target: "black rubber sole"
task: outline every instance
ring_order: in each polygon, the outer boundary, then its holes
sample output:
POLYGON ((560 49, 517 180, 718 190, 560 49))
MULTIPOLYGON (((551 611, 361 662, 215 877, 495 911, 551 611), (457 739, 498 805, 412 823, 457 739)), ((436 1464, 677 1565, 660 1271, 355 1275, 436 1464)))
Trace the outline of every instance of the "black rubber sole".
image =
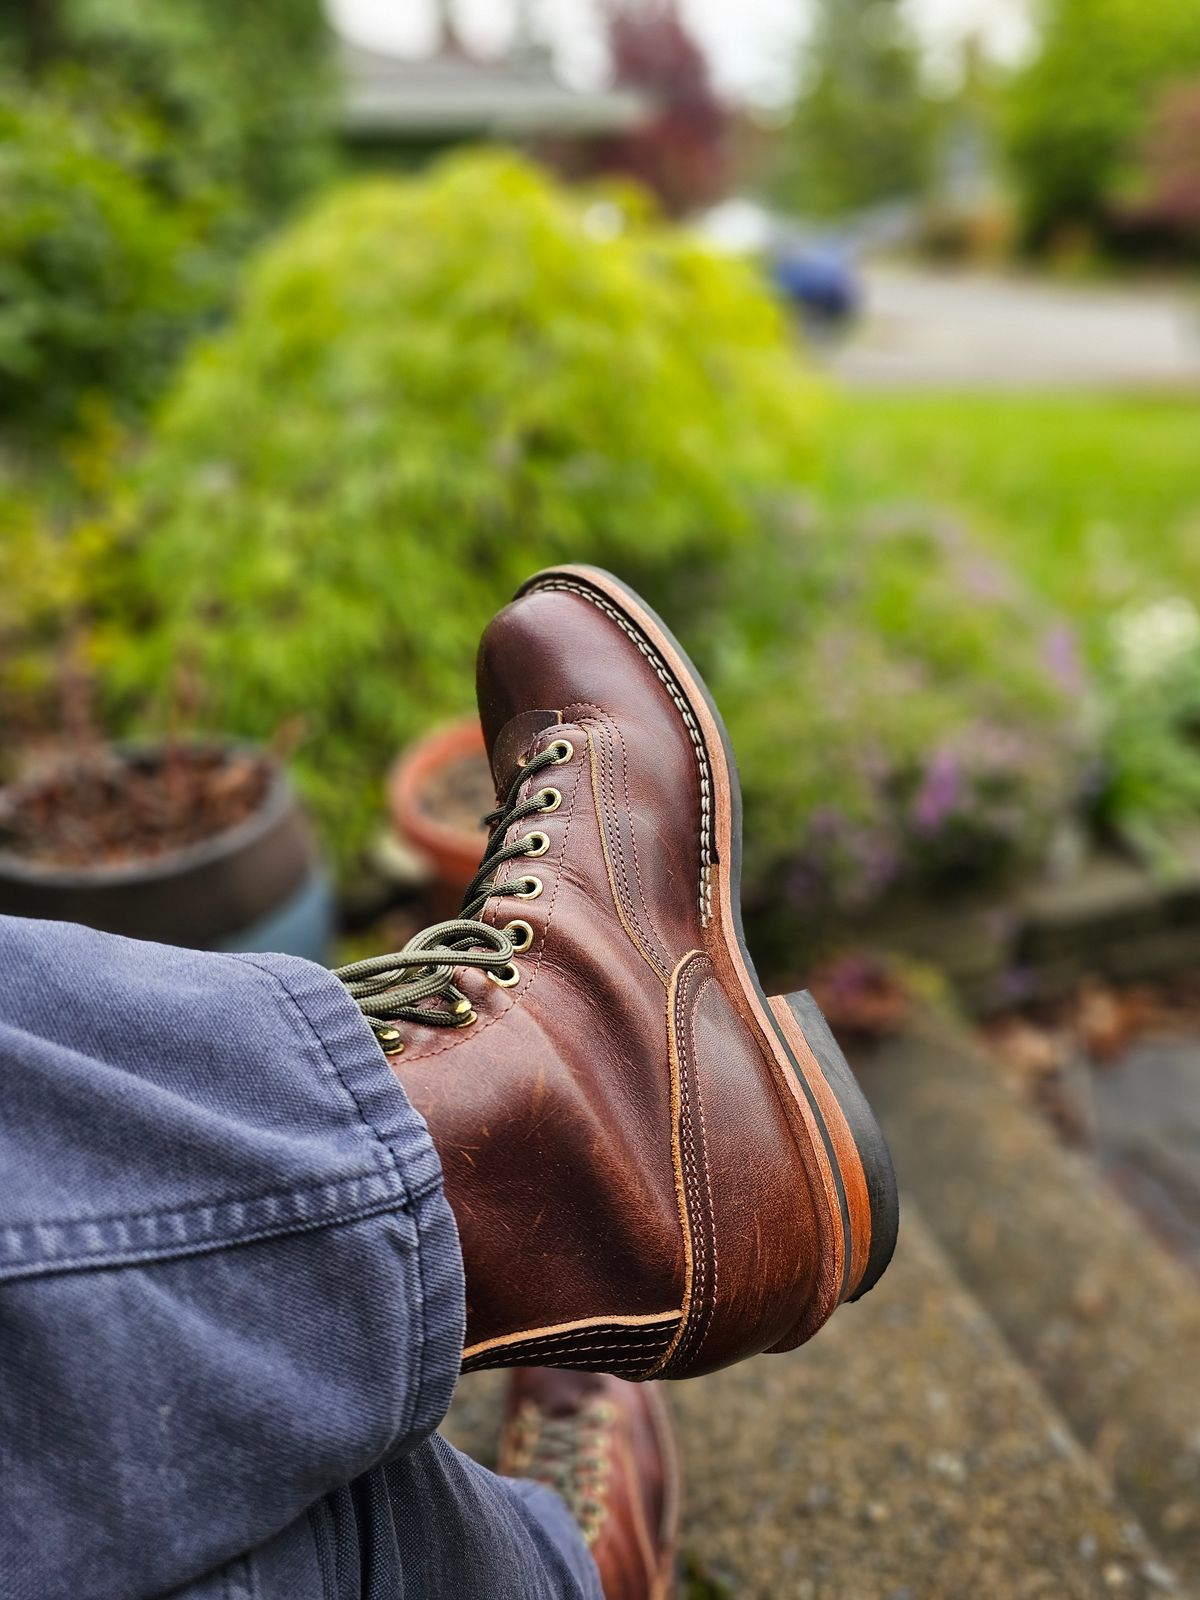
POLYGON ((891 1260, 898 1235, 899 1217, 898 1193, 891 1155, 873 1112, 825 1018, 812 995, 804 989, 784 997, 839 1104, 857 1148, 863 1167, 870 1208, 871 1238, 867 1266, 851 1300, 858 1300, 875 1285, 891 1260))
MULTIPOLYGON (((685 696, 702 698, 718 731, 729 782, 731 817, 730 901, 734 930, 742 962, 821 1134, 839 1202, 844 1242, 843 1298, 858 1300, 877 1282, 893 1255, 898 1231, 899 1204, 893 1165, 883 1135, 855 1078, 822 1013, 806 990, 786 999, 839 1104, 858 1150, 870 1198, 871 1240, 867 1267, 853 1294, 846 1297, 852 1254, 852 1233, 845 1188, 835 1148, 820 1105, 770 1005, 746 942, 741 901, 742 832, 743 804, 737 763, 726 724, 703 678, 674 633, 646 601, 619 578, 600 567, 571 565, 563 575, 586 585, 589 573, 594 575, 597 594, 609 600, 609 586, 627 597, 633 608, 628 620, 636 627, 638 611, 649 617, 687 670, 690 681, 684 681, 660 655, 652 638, 642 635, 685 696)), ((552 569, 523 585, 518 595, 539 587, 539 580, 552 576, 552 569)))

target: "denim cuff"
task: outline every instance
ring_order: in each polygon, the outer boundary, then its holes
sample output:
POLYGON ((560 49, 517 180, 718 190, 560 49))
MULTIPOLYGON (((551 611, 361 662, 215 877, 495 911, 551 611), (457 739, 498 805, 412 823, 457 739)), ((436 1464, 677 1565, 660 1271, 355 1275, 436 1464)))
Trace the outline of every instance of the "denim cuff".
POLYGON ((414 1407, 404 1431, 409 1444, 434 1432, 447 1412, 459 1374, 465 1331, 465 1280, 457 1228, 444 1191, 441 1164, 427 1126, 384 1057, 370 1027, 340 981, 327 970, 301 958, 277 954, 255 954, 234 957, 272 977, 296 1009, 298 1024, 305 1026, 321 1049, 314 1063, 319 1072, 327 1071, 354 1104, 358 1115, 390 1155, 407 1200, 405 1208, 415 1224, 419 1304, 411 1306, 414 1324, 420 1328, 420 1350, 414 1352, 414 1407))

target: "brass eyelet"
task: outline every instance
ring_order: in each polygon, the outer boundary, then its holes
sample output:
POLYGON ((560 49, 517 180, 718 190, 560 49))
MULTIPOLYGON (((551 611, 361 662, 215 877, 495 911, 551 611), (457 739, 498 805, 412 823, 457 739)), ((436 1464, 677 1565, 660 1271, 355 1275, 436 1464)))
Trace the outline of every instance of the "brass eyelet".
POLYGON ((487 975, 489 980, 501 987, 511 987, 519 983, 521 974, 515 963, 509 963, 498 971, 488 970, 487 975))
POLYGON ((540 831, 535 831, 526 836, 522 842, 524 847, 523 852, 526 857, 538 857, 544 855, 550 847, 550 840, 547 834, 540 831))
POLYGON ((550 813, 558 810, 562 803, 562 794, 557 788, 547 787, 539 791, 538 799, 542 802, 540 808, 543 813, 550 813))
POLYGON ((542 894, 544 886, 542 880, 535 875, 530 874, 522 880, 524 887, 511 891, 515 897, 532 900, 537 898, 542 894))
POLYGON ((454 1012, 462 1019, 455 1025, 460 1028, 467 1027, 479 1019, 469 999, 464 998, 454 1005, 454 1012))
POLYGON ((391 1029, 377 1035, 385 1056, 397 1055, 403 1053, 405 1046, 398 1030, 391 1029))
POLYGON ((575 752, 574 746, 567 739, 558 739, 549 748, 553 755, 553 764, 565 764, 571 760, 575 752))
POLYGON ((515 953, 522 953, 531 948, 534 937, 532 926, 523 920, 516 919, 507 923, 502 930, 510 939, 515 953), (516 930, 521 930, 522 942, 517 942, 516 930))

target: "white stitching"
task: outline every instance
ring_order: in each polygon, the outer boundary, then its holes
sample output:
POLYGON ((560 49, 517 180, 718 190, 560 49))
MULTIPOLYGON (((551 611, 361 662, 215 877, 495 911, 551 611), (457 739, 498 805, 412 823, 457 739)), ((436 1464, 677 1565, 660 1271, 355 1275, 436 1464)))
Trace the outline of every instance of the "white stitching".
POLYGON ((690 708, 678 687, 648 644, 621 613, 603 597, 577 584, 562 579, 535 585, 536 591, 562 591, 576 594, 598 607, 627 634, 647 660, 670 695, 682 717, 694 747, 698 765, 701 802, 699 905, 702 926, 707 926, 712 916, 712 857, 711 781, 703 739, 690 708))

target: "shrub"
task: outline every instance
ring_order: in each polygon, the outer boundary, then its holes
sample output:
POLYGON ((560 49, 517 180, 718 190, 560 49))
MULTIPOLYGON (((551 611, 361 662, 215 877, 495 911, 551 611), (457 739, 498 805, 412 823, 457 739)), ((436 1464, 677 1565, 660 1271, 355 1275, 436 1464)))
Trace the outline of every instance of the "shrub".
POLYGON ((1119 220, 1125 234, 1171 252, 1194 257, 1200 254, 1200 75, 1170 83, 1158 94, 1129 182, 1130 192, 1119 209, 1119 220))
POLYGON ((121 720, 151 717, 177 683, 205 725, 265 738, 285 719, 304 718, 299 777, 341 856, 359 848, 377 810, 379 778, 397 746, 439 716, 469 710, 472 654, 487 617, 535 567, 560 559, 592 560, 619 570, 673 621, 728 708, 747 783, 753 873, 796 896, 863 900, 897 882, 1000 870, 1035 851, 1075 790, 1079 759, 1067 686, 1054 677, 1052 620, 954 531, 919 519, 865 522, 794 513, 798 486, 812 476, 822 405, 778 310, 746 266, 710 255, 626 205, 624 228, 614 234, 614 202, 567 193, 513 157, 462 155, 420 180, 355 185, 331 197, 262 254, 248 277, 236 323, 189 359, 110 521, 121 553, 97 574, 97 664, 121 720))
POLYGON ((201 246, 199 213, 163 197, 139 172, 132 154, 135 143, 146 149, 143 129, 99 134, 93 123, 61 101, 25 94, 0 107, 0 417, 28 432, 63 429, 75 421, 83 397, 107 389, 135 402, 144 401, 167 372, 182 330, 214 299, 211 262, 201 246))
POLYGON ((1100 819, 1150 861, 1168 867, 1173 863, 1172 831, 1182 824, 1193 826, 1200 809, 1200 616, 1191 600, 1179 595, 1125 606, 1113 619, 1105 665, 1102 740, 1105 757, 1104 780, 1097 796, 1100 819))
POLYGON ((25 7, 0 24, 0 310, 0 420, 29 438, 68 431, 92 395, 106 394, 122 409, 137 409, 156 393, 185 338, 226 302, 231 264, 255 233, 321 174, 328 138, 324 97, 325 28, 317 0, 277 0, 251 7, 226 0, 185 0, 166 6, 150 0, 64 0, 53 8, 25 7))
POLYGON ((1045 242, 1060 228, 1080 224, 1103 230, 1122 181, 1124 163, 1134 156, 1156 93, 1167 80, 1200 72, 1200 7, 1171 0, 1053 0, 1045 12, 1040 50, 1011 86, 1007 111, 1008 145, 1020 188, 1028 233, 1035 243, 1045 242))
POLYGON ((959 526, 927 512, 879 512, 847 523, 824 511, 808 514, 761 549, 741 575, 738 597, 717 633, 713 663, 747 778, 747 845, 759 889, 790 915, 828 905, 850 910, 900 887, 969 887, 1038 860, 1056 823, 1071 810, 1079 794, 1086 754, 1078 710, 1085 690, 1070 631, 1005 568, 983 556, 959 526))
POLYGON ((162 192, 178 198, 221 189, 227 210, 222 225, 243 230, 273 216, 301 196, 324 171, 328 159, 330 66, 329 32, 320 0, 170 0, 56 0, 54 6, 21 8, 7 24, 29 72, 42 90, 89 105, 105 119, 135 113, 159 131, 154 176, 162 192))
POLYGON ((180 669, 204 688, 198 712, 209 724, 256 736, 301 713, 308 729, 299 764, 305 787, 342 852, 360 845, 374 809, 378 776, 398 745, 434 717, 469 707, 472 657, 483 622, 532 568, 560 558, 589 559, 617 567, 674 616, 687 616, 720 581, 733 553, 753 542, 763 501, 801 481, 808 468, 817 392, 796 359, 787 326, 748 268, 713 256, 625 205, 625 226, 613 235, 614 201, 574 196, 511 156, 460 156, 420 180, 358 183, 332 195, 264 251, 249 273, 234 325, 189 359, 164 408, 123 517, 128 558, 100 575, 99 663, 116 703, 132 716, 180 669))

